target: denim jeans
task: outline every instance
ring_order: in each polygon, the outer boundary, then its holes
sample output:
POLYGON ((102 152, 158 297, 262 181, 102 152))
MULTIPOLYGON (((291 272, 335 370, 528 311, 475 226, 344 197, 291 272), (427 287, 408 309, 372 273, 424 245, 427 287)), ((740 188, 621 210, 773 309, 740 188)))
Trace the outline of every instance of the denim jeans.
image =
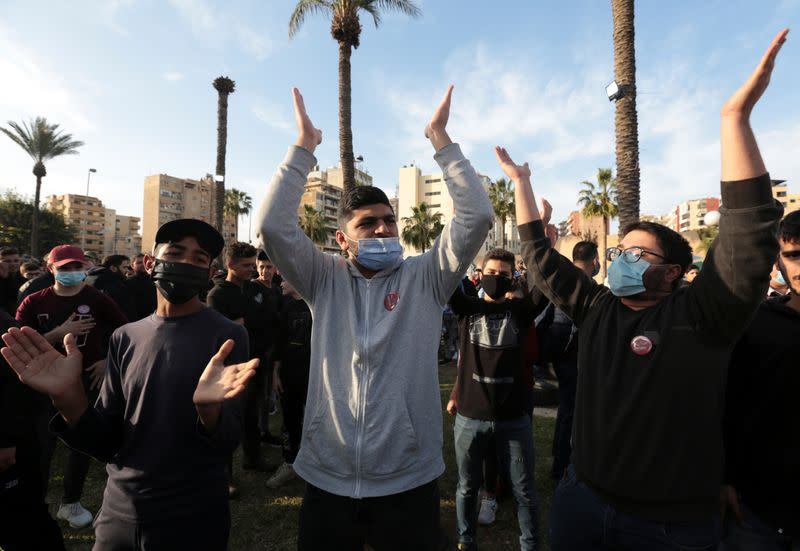
POLYGON ((454 440, 459 479, 456 495, 457 526, 459 542, 474 548, 476 540, 478 490, 481 485, 483 460, 486 456, 496 452, 488 445, 493 434, 501 461, 499 467, 508 475, 517 504, 517 515, 521 532, 520 545, 523 551, 537 550, 539 545, 537 499, 534 482, 534 449, 531 419, 526 415, 507 421, 486 421, 468 418, 457 414, 454 427, 454 440))
POLYGON ((741 510, 743 518, 741 524, 732 515, 726 519, 723 542, 719 545, 719 551, 800 551, 800 538, 790 538, 763 522, 749 509, 741 503, 741 510))
POLYGON ((586 550, 623 551, 680 551, 687 550, 710 551, 716 550, 720 540, 720 525, 718 516, 702 521, 654 521, 627 514, 617 510, 597 495, 592 489, 577 479, 573 467, 569 465, 566 475, 556 490, 551 508, 550 541, 552 551, 582 551, 586 550))

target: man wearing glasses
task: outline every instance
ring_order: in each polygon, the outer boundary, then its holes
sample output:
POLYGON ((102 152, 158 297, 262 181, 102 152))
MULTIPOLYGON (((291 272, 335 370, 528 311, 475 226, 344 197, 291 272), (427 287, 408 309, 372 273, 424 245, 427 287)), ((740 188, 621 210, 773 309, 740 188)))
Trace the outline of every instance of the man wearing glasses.
POLYGON ((606 252, 611 262, 608 288, 600 285, 550 247, 534 198, 528 165, 515 165, 504 148, 495 149, 502 168, 514 182, 522 255, 534 284, 579 327, 578 388, 574 420, 572 464, 556 490, 551 509, 551 544, 553 551, 716 549, 720 538, 720 488, 723 478, 723 447, 722 426, 726 369, 733 348, 763 299, 778 249, 775 233, 782 207, 772 198, 770 181, 749 123, 750 113, 769 83, 774 61, 788 31, 777 34, 755 72, 725 104, 721 112, 722 202, 720 232, 692 286, 680 286, 681 278, 692 261, 691 248, 681 236, 665 226, 640 221, 624 229, 621 245, 606 252))

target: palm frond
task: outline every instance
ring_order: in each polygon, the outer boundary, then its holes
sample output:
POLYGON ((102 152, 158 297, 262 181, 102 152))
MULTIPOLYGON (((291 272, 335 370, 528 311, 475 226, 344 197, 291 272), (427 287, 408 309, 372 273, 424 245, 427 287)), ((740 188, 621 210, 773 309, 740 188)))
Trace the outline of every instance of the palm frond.
POLYGON ((320 13, 327 14, 333 11, 333 2, 330 0, 300 0, 297 4, 290 18, 288 33, 290 38, 293 38, 305 21, 307 17, 313 14, 320 13))
POLYGON ((422 13, 420 8, 416 4, 416 3, 410 0, 373 0, 368 3, 375 6, 382 11, 395 11, 415 18, 421 16, 422 13))

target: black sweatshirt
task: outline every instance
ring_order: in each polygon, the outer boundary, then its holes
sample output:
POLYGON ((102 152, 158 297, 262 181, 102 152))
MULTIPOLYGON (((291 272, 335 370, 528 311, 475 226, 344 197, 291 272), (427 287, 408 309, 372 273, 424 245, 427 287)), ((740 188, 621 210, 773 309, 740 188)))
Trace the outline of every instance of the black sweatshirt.
POLYGON ((735 348, 728 374, 725 417, 726 481, 739 491, 743 503, 763 521, 795 538, 800 536, 800 418, 797 402, 800 389, 800 362, 796 347, 800 332, 800 313, 786 305, 791 296, 770 299, 761 305, 754 320, 735 348))
POLYGON ((195 314, 174 318, 165 318, 154 315, 122 327, 115 332, 110 342, 106 372, 97 403, 88 409, 75 426, 69 428, 60 415, 55 415, 49 428, 69 446, 107 463, 108 479, 104 495, 103 510, 115 517, 131 521, 152 521, 191 515, 226 503, 228 498, 227 464, 242 435, 241 405, 238 399, 226 400, 223 404, 217 429, 213 435, 207 435, 201 426, 193 401, 193 395, 200 377, 210 359, 228 338, 236 343, 225 364, 243 363, 247 358, 248 343, 245 329, 207 307, 195 314))
POLYGON ((551 247, 540 220, 519 227, 523 258, 536 285, 579 326, 579 375, 573 433, 573 465, 578 476, 606 500, 624 512, 660 521, 706 519, 719 514, 719 491, 723 473, 722 425, 725 376, 732 348, 748 324, 766 292, 771 268, 778 252, 775 228, 783 210, 772 197, 769 175, 752 179, 723 183, 720 230, 693 285, 677 289, 655 306, 637 312, 627 307, 605 287, 598 284, 551 247), (643 356, 632 352, 632 342, 637 337, 649 339, 653 349, 643 356))
POLYGON ((535 319, 548 303, 538 292, 525 298, 493 302, 467 295, 459 285, 450 301, 450 306, 459 319, 459 355, 458 374, 451 397, 457 400, 459 413, 468 418, 492 421, 516 419, 526 413, 523 368, 525 356, 525 340, 535 319))
POLYGON ((281 308, 279 329, 274 351, 273 360, 281 362, 280 375, 282 382, 290 381, 303 381, 307 383, 309 376, 311 352, 312 314, 307 304, 301 299, 295 299, 290 296, 285 296, 281 308))

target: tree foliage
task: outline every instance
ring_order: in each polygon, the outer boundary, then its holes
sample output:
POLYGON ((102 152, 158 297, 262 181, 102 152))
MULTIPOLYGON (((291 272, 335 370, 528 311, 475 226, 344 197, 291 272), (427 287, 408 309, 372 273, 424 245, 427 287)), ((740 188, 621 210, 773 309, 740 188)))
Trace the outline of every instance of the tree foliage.
POLYGON ((500 222, 501 247, 505 249, 506 243, 506 238, 505 231, 507 218, 515 216, 514 191, 512 182, 508 181, 504 178, 500 178, 491 185, 488 190, 488 195, 490 199, 496 219, 500 222))
POLYGON ((314 208, 312 205, 306 204, 304 207, 304 211, 300 221, 301 228, 311 241, 318 245, 324 245, 327 240, 328 232, 325 219, 323 213, 314 208))
MULTIPOLYGON (((33 204, 29 198, 25 198, 11 191, 7 191, 4 195, 0 196, 0 241, 0 246, 12 246, 22 251, 28 251, 31 237, 31 219, 33 215, 33 204)), ((61 213, 47 210, 40 210, 40 249, 47 252, 56 245, 74 243, 78 243, 78 230, 67 222, 61 213)))
POLYGON ((435 213, 430 210, 427 204, 423 202, 418 206, 412 207, 412 216, 402 218, 405 225, 402 230, 401 237, 402 241, 408 245, 412 246, 424 253, 432 244, 442 231, 444 226, 442 222, 443 215, 440 211, 435 213))

